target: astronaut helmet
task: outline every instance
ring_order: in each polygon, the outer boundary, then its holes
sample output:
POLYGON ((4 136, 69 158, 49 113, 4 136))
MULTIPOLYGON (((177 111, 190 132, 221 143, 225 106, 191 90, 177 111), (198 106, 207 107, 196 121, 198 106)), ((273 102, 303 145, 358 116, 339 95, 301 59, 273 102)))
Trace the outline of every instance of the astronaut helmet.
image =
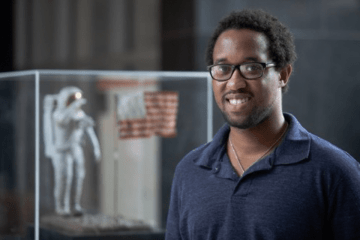
POLYGON ((67 86, 69 87, 65 87, 59 92, 57 100, 57 104, 59 108, 65 108, 72 104, 74 102, 82 98, 83 94, 82 90, 77 87, 73 86, 67 86))

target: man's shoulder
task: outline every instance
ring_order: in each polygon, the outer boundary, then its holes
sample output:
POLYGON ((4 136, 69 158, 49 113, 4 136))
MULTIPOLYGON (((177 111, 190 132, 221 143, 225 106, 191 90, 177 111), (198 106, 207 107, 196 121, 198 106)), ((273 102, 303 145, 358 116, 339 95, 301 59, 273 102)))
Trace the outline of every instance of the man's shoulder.
POLYGON ((346 151, 340 148, 327 140, 323 139, 323 138, 316 135, 312 133, 309 133, 309 136, 311 140, 311 146, 313 151, 316 151, 322 154, 328 154, 338 156, 351 157, 346 151))
MULTIPOLYGON (((357 162, 351 155, 342 149, 333 144, 326 140, 306 130, 299 122, 294 116, 288 113, 284 113, 284 117, 287 119, 290 124, 291 128, 289 132, 289 140, 290 145, 287 145, 288 149, 289 147, 296 148, 291 150, 309 151, 310 158, 315 158, 329 162, 330 161, 335 161, 344 160, 349 161, 354 163, 357 162)), ((286 152, 286 148, 284 151, 286 152)))
POLYGON ((211 166, 207 167, 209 160, 207 157, 207 153, 211 146, 211 142, 203 144, 196 148, 192 150, 181 159, 178 163, 175 170, 174 177, 174 183, 182 185, 183 184, 190 184, 195 181, 197 177, 212 169, 211 166))
POLYGON ((359 164, 349 153, 330 142, 314 134, 310 133, 309 134, 311 141, 311 146, 310 153, 312 158, 315 158, 321 162, 325 163, 327 165, 332 166, 338 168, 351 168, 355 167, 357 168, 359 164))
POLYGON ((219 160, 220 155, 223 150, 227 140, 230 129, 228 125, 224 124, 218 131, 210 142, 205 143, 194 149, 184 156, 184 158, 179 162, 178 167, 182 167, 191 164, 197 166, 201 166, 207 168, 211 168, 215 161, 219 160))
POLYGON ((189 164, 195 164, 195 162, 201 158, 206 150, 210 148, 211 141, 207 143, 203 144, 187 153, 178 164, 178 168, 184 167, 189 164))

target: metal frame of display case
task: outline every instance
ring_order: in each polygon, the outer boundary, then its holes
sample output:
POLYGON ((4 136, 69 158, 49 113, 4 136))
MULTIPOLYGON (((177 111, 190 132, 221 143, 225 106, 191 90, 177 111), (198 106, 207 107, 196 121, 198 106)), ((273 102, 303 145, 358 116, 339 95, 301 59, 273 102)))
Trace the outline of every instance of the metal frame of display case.
POLYGON ((35 206, 34 229, 34 239, 39 240, 39 227, 40 211, 39 207, 40 201, 40 170, 39 172, 40 164, 40 118, 40 76, 59 75, 85 75, 92 76, 96 75, 109 76, 117 76, 119 75, 127 77, 171 77, 177 80, 182 78, 199 77, 207 79, 207 142, 211 141, 213 134, 213 118, 212 83, 212 79, 208 72, 190 72, 182 71, 184 72, 168 71, 124 71, 90 70, 25 70, 27 71, 5 72, 0 74, 0 81, 5 78, 8 78, 34 75, 35 79, 35 156, 35 206))

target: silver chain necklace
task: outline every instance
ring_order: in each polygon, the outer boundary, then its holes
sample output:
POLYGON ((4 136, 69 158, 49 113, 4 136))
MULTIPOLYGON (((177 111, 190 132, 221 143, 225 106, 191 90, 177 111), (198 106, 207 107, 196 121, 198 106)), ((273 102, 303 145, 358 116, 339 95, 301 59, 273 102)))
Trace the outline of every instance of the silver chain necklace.
MULTIPOLYGON (((285 120, 286 127, 285 129, 279 138, 271 145, 269 149, 267 149, 265 153, 256 161, 254 163, 261 159, 268 154, 273 147, 278 143, 285 133, 288 127, 288 124, 285 120)), ((245 171, 236 152, 229 136, 229 141, 233 152, 242 171, 241 177, 245 171)))

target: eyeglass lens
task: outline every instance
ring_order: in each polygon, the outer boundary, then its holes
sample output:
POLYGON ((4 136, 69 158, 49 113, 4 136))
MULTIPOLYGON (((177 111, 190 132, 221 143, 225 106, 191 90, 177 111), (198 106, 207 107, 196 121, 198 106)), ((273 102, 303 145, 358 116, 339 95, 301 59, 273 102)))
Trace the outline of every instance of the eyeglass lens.
MULTIPOLYGON (((263 68, 262 64, 258 63, 248 63, 240 65, 240 71, 243 77, 249 79, 253 79, 261 77, 263 73, 264 68, 263 68)), ((212 66, 210 70, 212 77, 217 80, 226 80, 230 79, 232 75, 235 70, 235 66, 233 65, 226 65, 221 64, 213 66, 212 66)))

